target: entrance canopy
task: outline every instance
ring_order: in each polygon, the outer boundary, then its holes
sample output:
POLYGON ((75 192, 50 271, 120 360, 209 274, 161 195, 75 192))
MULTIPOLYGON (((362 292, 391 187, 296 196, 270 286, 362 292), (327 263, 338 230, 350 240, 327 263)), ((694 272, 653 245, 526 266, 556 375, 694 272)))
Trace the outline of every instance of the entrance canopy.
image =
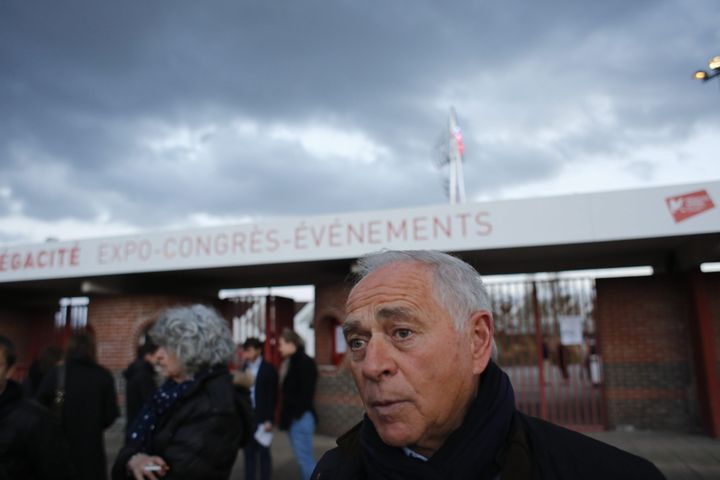
POLYGON ((457 253, 484 274, 513 273, 649 265, 661 270, 682 270, 720 259, 720 181, 643 189, 527 199, 304 217, 285 217, 254 223, 83 240, 0 247, 0 298, 7 302, 77 294, 181 291, 213 293, 222 288, 321 283, 350 273, 352 262, 362 254, 382 249, 433 249, 457 253))

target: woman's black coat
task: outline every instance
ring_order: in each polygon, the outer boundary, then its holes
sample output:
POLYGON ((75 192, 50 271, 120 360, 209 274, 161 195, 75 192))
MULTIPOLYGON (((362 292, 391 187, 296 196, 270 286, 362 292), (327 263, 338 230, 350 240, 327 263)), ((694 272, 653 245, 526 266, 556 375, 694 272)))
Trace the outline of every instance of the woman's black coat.
POLYGON ((304 353, 304 349, 299 348, 295 353, 290 356, 287 370, 282 382, 282 397, 280 421, 280 428, 284 430, 288 429, 292 421, 300 418, 305 412, 310 411, 315 417, 317 422, 317 416, 314 407, 314 400, 318 371, 314 360, 304 353))
POLYGON ((112 469, 112 480, 123 480, 130 478, 126 466, 131 457, 139 452, 162 457, 171 469, 163 480, 191 479, 196 480, 225 480, 229 477, 239 449, 249 439, 251 420, 250 407, 246 400, 236 394, 230 374, 226 368, 217 368, 188 389, 158 421, 149 446, 144 448, 137 444, 129 444, 119 452, 112 469))

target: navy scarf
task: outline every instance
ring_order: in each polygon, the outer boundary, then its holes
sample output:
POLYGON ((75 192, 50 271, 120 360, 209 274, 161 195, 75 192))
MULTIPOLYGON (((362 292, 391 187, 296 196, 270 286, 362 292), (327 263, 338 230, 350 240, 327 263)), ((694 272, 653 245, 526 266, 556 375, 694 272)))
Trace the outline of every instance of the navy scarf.
POLYGON ((497 459, 501 452, 510 429, 515 408, 514 392, 508 376, 491 361, 482 375, 477 396, 473 401, 461 426, 451 434, 441 448, 426 462, 406 456, 402 449, 388 446, 382 441, 369 418, 365 416, 360 432, 360 440, 363 458, 369 479, 386 479, 391 480, 408 479, 427 480, 476 479, 482 480, 495 478, 500 468, 497 459))
POLYGON ((150 399, 146 401, 132 426, 128 431, 126 441, 128 443, 139 444, 144 448, 149 445, 154 431, 159 421, 173 406, 182 395, 192 386, 196 383, 195 379, 179 383, 168 378, 155 392, 150 399))

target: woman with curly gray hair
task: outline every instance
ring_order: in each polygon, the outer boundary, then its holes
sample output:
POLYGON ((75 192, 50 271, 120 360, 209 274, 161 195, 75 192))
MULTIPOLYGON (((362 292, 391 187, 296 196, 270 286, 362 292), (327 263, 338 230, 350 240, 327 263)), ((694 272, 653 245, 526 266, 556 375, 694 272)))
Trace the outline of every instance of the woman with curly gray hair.
POLYGON ((244 398, 236 394, 227 365, 235 350, 231 333, 226 322, 214 309, 201 305, 168 309, 161 315, 148 334, 159 347, 155 358, 167 379, 144 406, 135 422, 128 429, 127 445, 120 451, 113 467, 113 480, 132 478, 138 480, 164 477, 170 479, 228 479, 239 448, 247 440, 251 423, 249 406, 244 398))

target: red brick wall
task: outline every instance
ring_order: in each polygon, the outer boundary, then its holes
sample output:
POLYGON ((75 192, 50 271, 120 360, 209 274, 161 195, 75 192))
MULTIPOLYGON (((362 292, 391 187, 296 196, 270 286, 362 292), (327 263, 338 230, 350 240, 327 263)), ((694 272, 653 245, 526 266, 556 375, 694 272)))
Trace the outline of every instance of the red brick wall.
POLYGON ((319 374, 315 404, 319 418, 318 427, 318 433, 333 436, 339 436, 348 430, 362 419, 364 412, 363 406, 348 368, 342 366, 338 367, 328 366, 319 366, 319 374))
POLYGON ((718 374, 720 377, 720 273, 704 274, 707 295, 710 305, 710 311, 713 321, 715 345, 715 350, 717 357, 716 367, 718 370, 718 374))
POLYGON ((0 333, 10 339, 15 345, 19 357, 12 377, 18 380, 23 378, 30 364, 42 349, 51 345, 59 345, 60 339, 54 327, 54 309, 44 307, 40 308, 14 309, 0 309, 0 333))
POLYGON ((332 345, 334 330, 334 321, 342 322, 345 317, 345 303, 351 287, 341 279, 336 283, 316 285, 315 290, 315 305, 314 320, 316 340, 315 351, 316 362, 321 365, 333 365, 332 345))
POLYGON ((688 292, 684 276, 662 276, 610 279, 600 279, 596 282, 598 306, 596 319, 604 370, 604 391, 608 426, 612 428, 624 425, 631 425, 640 428, 683 430, 695 429, 699 423, 693 371, 688 292))
POLYGON ((333 340, 335 321, 342 322, 346 316, 345 303, 350 290, 351 286, 341 278, 337 282, 323 284, 315 286, 315 309, 314 318, 316 345, 315 350, 315 357, 320 371, 315 402, 319 417, 318 432, 326 435, 339 436, 361 420, 364 410, 353 381, 347 368, 342 364, 338 366, 333 366, 333 340))

